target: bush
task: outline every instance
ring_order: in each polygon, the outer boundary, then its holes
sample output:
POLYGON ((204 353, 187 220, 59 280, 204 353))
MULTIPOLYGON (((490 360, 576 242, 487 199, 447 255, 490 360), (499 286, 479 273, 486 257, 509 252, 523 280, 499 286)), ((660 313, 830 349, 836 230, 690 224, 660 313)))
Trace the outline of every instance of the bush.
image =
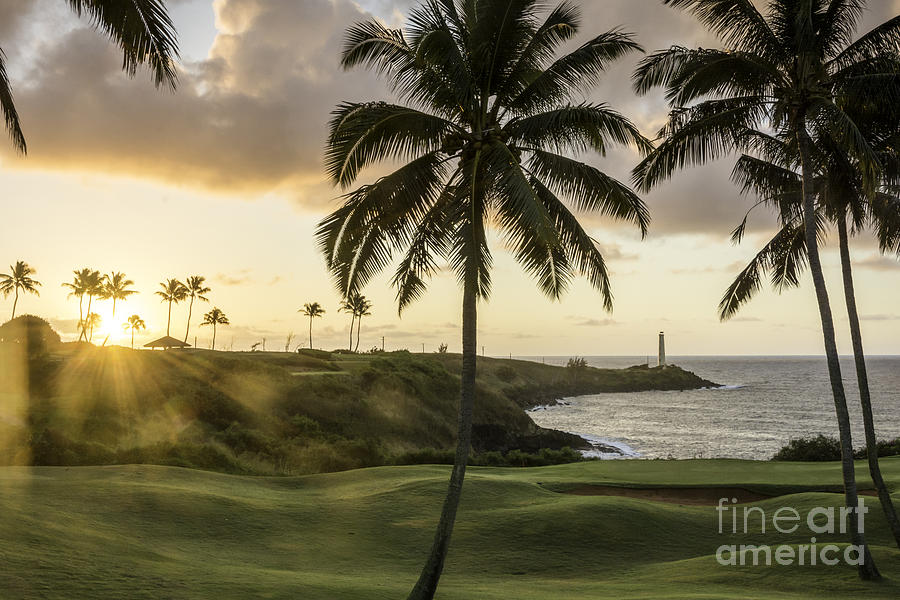
POLYGON ((331 360, 332 356, 331 352, 321 350, 313 349, 309 349, 303 348, 298 350, 298 353, 302 355, 308 356, 322 360, 331 360))
POLYGON ((24 347, 29 358, 39 357, 61 345, 61 339, 58 333, 54 331, 48 322, 38 317, 31 315, 22 315, 0 326, 0 342, 18 344, 24 347))
POLYGON ((517 375, 517 371, 508 365, 502 365, 497 369, 495 373, 496 377, 502 381, 509 383, 516 379, 517 375))
POLYGON ((840 441, 834 438, 821 435, 814 437, 793 439, 773 456, 772 460, 781 461, 836 461, 841 460, 841 446, 840 441))
POLYGON ((568 360, 566 367, 573 369, 584 369, 588 367, 587 363, 585 359, 581 357, 573 357, 568 360))

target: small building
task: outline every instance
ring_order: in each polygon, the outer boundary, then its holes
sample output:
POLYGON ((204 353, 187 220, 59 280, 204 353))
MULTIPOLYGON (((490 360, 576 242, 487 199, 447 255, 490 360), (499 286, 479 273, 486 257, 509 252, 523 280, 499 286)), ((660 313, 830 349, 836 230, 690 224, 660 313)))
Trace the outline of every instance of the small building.
POLYGON ((170 336, 165 336, 154 341, 148 343, 143 346, 146 348, 162 348, 165 350, 172 348, 189 348, 191 345, 170 336))

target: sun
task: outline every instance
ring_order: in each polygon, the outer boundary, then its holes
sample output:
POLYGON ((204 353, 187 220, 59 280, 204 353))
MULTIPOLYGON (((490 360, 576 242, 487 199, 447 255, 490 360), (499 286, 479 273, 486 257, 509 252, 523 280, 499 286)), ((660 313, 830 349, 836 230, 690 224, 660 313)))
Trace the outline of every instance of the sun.
POLYGON ((112 305, 99 307, 95 312, 99 315, 101 320, 99 328, 95 333, 94 339, 107 345, 117 343, 123 340, 125 336, 124 326, 126 319, 123 312, 119 311, 113 317, 112 305))

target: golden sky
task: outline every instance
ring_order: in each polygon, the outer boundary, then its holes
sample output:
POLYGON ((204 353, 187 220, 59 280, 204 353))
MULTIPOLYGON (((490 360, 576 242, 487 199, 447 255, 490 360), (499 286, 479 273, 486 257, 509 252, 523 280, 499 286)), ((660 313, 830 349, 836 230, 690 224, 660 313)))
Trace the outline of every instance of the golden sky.
MULTIPOLYGON (((42 296, 22 298, 18 311, 46 316, 67 338, 74 338, 78 306, 59 285, 82 267, 126 272, 141 293, 121 305, 117 317, 140 313, 150 329, 139 336, 141 343, 166 332, 166 310, 153 293, 164 278, 204 274, 212 288, 211 303, 226 311, 233 325, 219 332, 218 341, 242 350, 265 337, 268 349, 283 347, 289 331, 305 341, 307 323, 296 311, 306 301, 320 301, 329 312, 315 323, 316 347, 345 347, 349 317, 336 311, 339 302, 311 236, 317 222, 336 202, 337 192, 324 180, 321 157, 329 111, 340 101, 391 97, 373 75, 362 71, 346 73, 337 68, 344 27, 373 15, 400 26, 410 0, 180 0, 170 3, 184 52, 177 93, 155 91, 146 72, 128 80, 116 50, 57 0, 4 0, 0 6, 0 35, 29 146, 28 158, 16 157, 8 143, 0 144, 0 189, 4 190, 0 265, 24 259, 37 269, 42 296)), ((629 228, 591 217, 584 221, 603 248, 613 271, 614 313, 604 314, 599 296, 581 281, 559 302, 548 302, 497 243, 493 296, 479 311, 480 343, 493 355, 643 355, 655 353, 656 331, 666 330, 670 354, 821 354, 821 338, 811 285, 779 295, 765 291, 731 322, 719 324, 715 309, 722 292, 771 230, 772 221, 761 213, 741 247, 732 247, 728 236, 750 204, 729 181, 730 161, 683 173, 646 197, 654 216, 650 235, 644 242, 629 228)), ((460 295, 452 275, 437 276, 425 298, 398 317, 387 276, 373 281, 364 292, 374 301, 373 315, 363 322, 361 349, 377 345, 430 351, 445 341, 453 351, 460 348, 460 295)), ((867 349, 872 354, 900 354, 900 262, 880 256, 864 235, 854 246, 858 297, 867 349)), ((619 25, 634 32, 648 51, 674 44, 715 46, 692 19, 653 0, 581 0, 585 15, 580 40, 619 25)), ((631 94, 628 77, 638 57, 616 66, 588 100, 608 102, 631 118, 651 137, 666 115, 661 93, 639 98, 631 94)), ((843 352, 849 352, 836 253, 824 253, 843 352)), ((583 158, 625 181, 638 156, 625 150, 583 158)), ((900 12, 900 0, 871 0, 864 28, 900 12)), ((195 309, 192 329, 204 347, 210 332, 196 326, 207 304, 195 309)), ((183 333, 187 310, 182 305, 173 311, 173 334, 183 333)), ((0 301, 0 316, 12 309, 12 298, 0 301)))

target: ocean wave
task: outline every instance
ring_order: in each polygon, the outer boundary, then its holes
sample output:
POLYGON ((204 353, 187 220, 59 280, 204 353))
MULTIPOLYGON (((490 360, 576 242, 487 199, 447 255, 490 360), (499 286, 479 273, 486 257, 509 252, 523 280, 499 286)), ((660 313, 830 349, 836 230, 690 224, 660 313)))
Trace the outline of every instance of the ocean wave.
POLYGON ((641 456, 639 452, 635 450, 627 444, 621 441, 609 438, 573 432, 568 432, 579 436, 591 445, 592 449, 588 450, 581 450, 582 455, 586 458, 597 458, 607 460, 615 459, 638 458, 641 456))
POLYGON ((742 389, 748 386, 744 384, 733 384, 731 385, 723 385, 715 387, 709 387, 699 388, 702 390, 731 390, 742 389))

